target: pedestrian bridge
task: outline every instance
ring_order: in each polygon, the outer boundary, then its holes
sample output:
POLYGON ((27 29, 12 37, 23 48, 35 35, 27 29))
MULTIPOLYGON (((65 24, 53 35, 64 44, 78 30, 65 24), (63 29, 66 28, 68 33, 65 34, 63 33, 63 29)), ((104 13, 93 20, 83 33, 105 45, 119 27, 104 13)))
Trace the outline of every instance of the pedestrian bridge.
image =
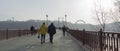
POLYGON ((98 31, 93 31, 77 30, 67 29, 66 36, 63 36, 62 32, 61 30, 57 30, 57 32, 54 36, 53 43, 52 45, 49 41, 49 36, 47 33, 46 38, 46 42, 43 44, 41 44, 40 39, 37 38, 38 34, 34 35, 31 35, 29 30, 11 30, 5 29, 7 30, 0 30, 0 51, 120 51, 120 33, 108 32, 103 32, 102 30, 98 31))
POLYGON ((57 32, 54 36, 53 44, 52 45, 49 41, 49 36, 47 33, 46 38, 46 42, 43 44, 40 43, 40 39, 37 38, 37 34, 32 36, 31 35, 31 34, 19 37, 9 38, 11 39, 5 40, 1 40, 0 43, 0 51, 85 51, 85 49, 81 46, 80 45, 80 44, 76 42, 77 41, 73 39, 75 38, 73 38, 69 35, 65 36, 63 36, 62 32, 59 30, 57 30, 57 32))

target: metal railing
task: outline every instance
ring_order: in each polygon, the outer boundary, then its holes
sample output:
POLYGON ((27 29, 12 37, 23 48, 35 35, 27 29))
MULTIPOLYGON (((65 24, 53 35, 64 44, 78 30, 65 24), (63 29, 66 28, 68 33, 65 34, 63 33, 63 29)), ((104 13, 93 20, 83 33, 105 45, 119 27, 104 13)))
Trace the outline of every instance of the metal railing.
POLYGON ((24 29, 25 30, 20 29, 16 30, 8 29, 4 29, 6 30, 0 30, 0 40, 9 39, 9 38, 18 37, 25 35, 27 35, 31 33, 30 30, 24 29))
POLYGON ((119 47, 120 49, 120 44, 119 39, 120 41, 119 37, 120 39, 120 33, 106 32, 102 32, 102 30, 98 31, 99 32, 95 31, 91 31, 79 30, 71 30, 71 29, 67 32, 69 33, 78 40, 82 42, 83 45, 85 45, 89 46, 91 51, 120 51, 119 47))

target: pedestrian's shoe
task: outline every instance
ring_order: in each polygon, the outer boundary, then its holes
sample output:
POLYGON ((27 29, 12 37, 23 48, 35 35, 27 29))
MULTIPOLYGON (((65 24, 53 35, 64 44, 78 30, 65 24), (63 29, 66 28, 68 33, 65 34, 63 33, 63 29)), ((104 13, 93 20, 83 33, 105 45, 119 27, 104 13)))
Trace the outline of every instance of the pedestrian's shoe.
POLYGON ((53 44, 53 42, 50 43, 53 44))
POLYGON ((42 42, 45 43, 45 41, 42 42))
POLYGON ((43 44, 43 42, 40 43, 43 44))
POLYGON ((36 37, 39 39, 40 37, 41 36, 36 37))
POLYGON ((54 42, 50 41, 51 44, 54 44, 52 43, 54 42))

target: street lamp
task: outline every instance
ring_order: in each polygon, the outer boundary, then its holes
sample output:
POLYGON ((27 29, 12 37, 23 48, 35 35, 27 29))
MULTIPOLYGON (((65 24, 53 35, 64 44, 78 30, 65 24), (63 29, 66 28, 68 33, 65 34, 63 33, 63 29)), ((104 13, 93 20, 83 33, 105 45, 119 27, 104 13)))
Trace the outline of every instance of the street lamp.
POLYGON ((65 24, 67 27, 67 15, 65 13, 65 24))
POLYGON ((14 17, 12 17, 13 23, 14 21, 14 17))
POLYGON ((48 14, 46 14, 46 23, 48 27, 48 14))
POLYGON ((64 22, 63 18, 64 19, 62 16, 62 24, 65 25, 64 22))
POLYGON ((58 29, 60 27, 59 22, 60 24, 60 17, 58 17, 58 29))

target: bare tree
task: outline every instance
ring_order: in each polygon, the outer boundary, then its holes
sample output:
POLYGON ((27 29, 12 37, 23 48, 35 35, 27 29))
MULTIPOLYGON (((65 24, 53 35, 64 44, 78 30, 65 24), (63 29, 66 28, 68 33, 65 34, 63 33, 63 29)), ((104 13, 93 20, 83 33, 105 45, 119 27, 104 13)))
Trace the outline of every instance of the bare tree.
POLYGON ((119 27, 120 25, 120 21, 119 23, 120 17, 120 13, 117 11, 110 11, 110 17, 114 22, 118 23, 119 27))
POLYGON ((108 17, 108 12, 106 11, 105 10, 101 3, 101 0, 98 0, 94 2, 94 9, 95 17, 97 18, 98 24, 99 22, 101 29, 102 27, 102 31, 105 31, 106 22, 108 17))
POLYGON ((116 6, 114 11, 111 10, 110 13, 111 17, 110 18, 114 20, 114 22, 118 23, 119 27, 120 25, 120 1, 119 0, 115 0, 117 1, 113 3, 116 3, 114 5, 116 6))

